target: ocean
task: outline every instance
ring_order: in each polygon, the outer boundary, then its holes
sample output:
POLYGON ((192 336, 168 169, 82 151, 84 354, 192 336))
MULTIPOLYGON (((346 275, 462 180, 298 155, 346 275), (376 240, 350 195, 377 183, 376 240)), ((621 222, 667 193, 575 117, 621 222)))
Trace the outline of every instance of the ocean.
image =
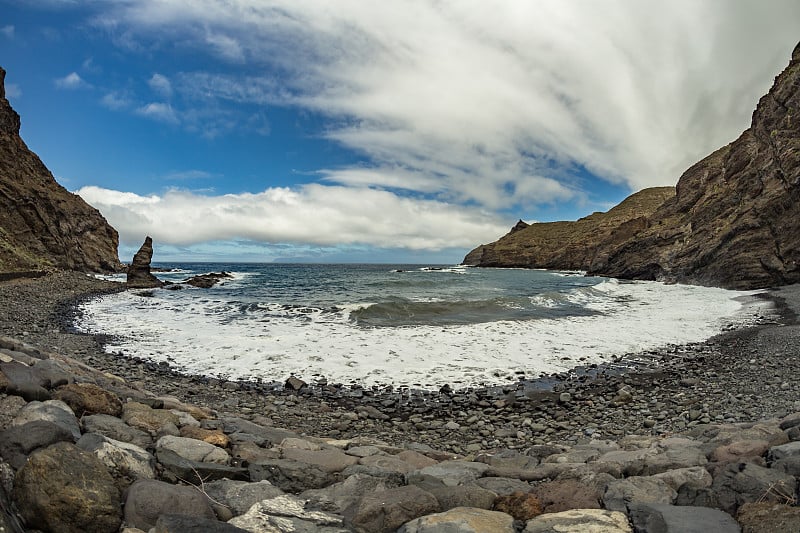
POLYGON ((223 378, 281 382, 292 375, 311 383, 408 386, 425 389, 496 385, 561 372, 580 366, 609 362, 616 356, 705 340, 728 328, 753 323, 766 309, 750 292, 652 282, 632 282, 585 276, 581 273, 518 269, 489 269, 447 265, 305 264, 191 264, 154 264, 170 271, 154 273, 162 280, 177 282, 199 273, 226 271, 234 276, 213 288, 130 290, 91 299, 81 304, 74 325, 83 332, 110 335, 107 352, 166 363, 181 371, 223 378))

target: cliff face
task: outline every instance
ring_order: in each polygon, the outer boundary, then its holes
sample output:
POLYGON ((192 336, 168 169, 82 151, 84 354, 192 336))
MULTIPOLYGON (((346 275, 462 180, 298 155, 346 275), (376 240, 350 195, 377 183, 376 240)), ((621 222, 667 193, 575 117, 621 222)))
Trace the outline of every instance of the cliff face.
POLYGON ((591 274, 631 279, 673 281, 738 289, 754 289, 800 282, 800 119, 800 43, 794 50, 789 66, 777 77, 769 93, 759 101, 750 126, 738 139, 692 166, 680 177, 674 197, 664 194, 662 202, 650 211, 609 222, 606 217, 649 190, 635 194, 606 214, 592 216, 570 223, 535 224, 508 234, 496 242, 473 250, 465 259, 466 264, 482 266, 513 266, 586 270, 591 274))
POLYGON ((473 266, 538 268, 576 270, 589 270, 600 254, 606 254, 620 243, 624 243, 634 233, 646 226, 648 216, 667 200, 675 195, 675 187, 661 187, 643 190, 629 197, 617 206, 605 213, 596 213, 576 221, 527 224, 521 221, 507 234, 494 243, 479 246, 466 256, 462 263, 473 266))
POLYGON ((19 135, 20 117, 11 107, 5 96, 4 81, 6 71, 0 68, 0 272, 14 272, 57 268, 87 271, 110 271, 120 268, 117 253, 118 235, 98 211, 90 206, 80 197, 69 192, 57 183, 50 172, 36 155, 29 150, 19 135))
POLYGON ((751 126, 735 141, 713 153, 687 170, 678 181, 676 197, 667 202, 650 217, 650 224, 624 245, 609 253, 605 259, 596 263, 590 271, 597 274, 634 279, 659 279, 740 289, 760 288, 800 282, 800 132, 800 43, 794 50, 789 66, 777 77, 769 93, 761 98, 753 114, 751 126))

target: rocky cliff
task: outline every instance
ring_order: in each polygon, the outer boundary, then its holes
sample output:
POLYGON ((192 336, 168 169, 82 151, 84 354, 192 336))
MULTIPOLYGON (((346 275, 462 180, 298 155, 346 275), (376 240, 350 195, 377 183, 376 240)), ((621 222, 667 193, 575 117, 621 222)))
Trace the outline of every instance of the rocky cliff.
POLYGON ((19 135, 20 117, 11 107, 5 96, 4 81, 6 71, 0 68, 0 272, 37 271, 55 269, 65 269, 89 271, 110 271, 120 268, 117 253, 118 235, 98 211, 90 206, 82 199, 60 186, 36 154, 30 151, 19 135))
POLYGON ((609 224, 605 217, 649 190, 635 194, 604 215, 593 215, 572 223, 537 224, 513 231, 496 242, 473 250, 465 259, 466 264, 485 266, 518 266, 560 269, 584 269, 593 274, 632 279, 673 281, 738 289, 752 289, 800 282, 800 103, 800 43, 794 50, 789 65, 775 80, 770 92, 759 101, 750 126, 739 138, 692 166, 680 177, 674 196, 670 197, 664 192, 663 203, 654 206, 651 212, 623 220, 609 231, 609 224))
POLYGON ((536 268, 579 270, 589 270, 600 253, 604 254, 619 243, 623 243, 647 224, 646 219, 662 204, 676 194, 673 186, 646 189, 632 195, 617 206, 605 213, 598 212, 577 221, 567 221, 529 224, 519 221, 510 232, 494 243, 479 246, 466 256, 463 263, 471 266, 536 268))

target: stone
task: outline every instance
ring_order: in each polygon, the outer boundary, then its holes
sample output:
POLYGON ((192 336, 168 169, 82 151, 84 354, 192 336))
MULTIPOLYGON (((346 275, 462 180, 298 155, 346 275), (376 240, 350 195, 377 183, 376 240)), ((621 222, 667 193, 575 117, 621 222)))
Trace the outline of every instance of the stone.
POLYGON ((396 531, 400 526, 418 517, 435 513, 440 511, 437 499, 431 494, 415 486, 411 485, 391 489, 367 495, 356 504, 350 507, 345 513, 346 523, 359 530, 377 533, 387 533, 396 531))
POLYGON ((441 480, 445 485, 454 486, 474 481, 482 476, 490 467, 483 463, 453 460, 454 461, 443 461, 437 464, 409 473, 407 477, 410 479, 415 476, 422 475, 432 476, 441 480))
POLYGON ((210 288, 219 283, 227 279, 231 279, 234 277, 230 273, 224 271, 220 272, 215 272, 197 275, 184 280, 184 283, 199 288, 210 288))
POLYGON ((399 529, 397 533, 515 533, 513 518, 505 513, 487 510, 464 507, 457 507, 441 513, 437 513, 421 517, 408 522, 399 529))
POLYGON ((441 510, 444 511, 458 507, 469 507, 483 509, 492 509, 498 495, 473 483, 463 485, 455 486, 448 486, 443 484, 439 486, 428 485, 421 487, 435 496, 439 504, 441 510))
POLYGON ((437 464, 439 462, 432 458, 413 450, 404 450, 394 456, 398 459, 413 466, 416 469, 420 469, 437 464))
POLYGON ((751 463, 729 464, 715 475, 711 488, 717 499, 721 509, 733 515, 742 504, 747 503, 764 501, 782 503, 789 501, 796 500, 796 479, 792 476, 772 469, 768 469, 751 463))
POLYGON ((629 515, 635 531, 673 533, 740 533, 740 526, 732 516, 720 510, 702 507, 677 506, 660 504, 640 503, 633 502, 629 507, 629 515))
POLYGON ((13 387, 19 388, 25 385, 47 389, 51 386, 50 380, 41 375, 35 368, 26 364, 16 361, 0 363, 0 371, 7 381, 6 387, 7 391, 13 387))
POLYGON ((267 460, 280 459, 280 451, 275 449, 266 449, 258 446, 252 442, 244 442, 242 443, 233 445, 230 452, 232 457, 248 463, 256 463, 267 460))
POLYGON ((769 443, 764 440, 741 440, 725 445, 719 446, 712 451, 709 457, 711 461, 722 463, 739 462, 746 462, 750 459, 763 456, 769 448, 769 443))
POLYGON ((9 426, 20 409, 24 407, 27 403, 21 396, 12 396, 2 395, 0 398, 0 430, 5 429, 9 426))
POLYGON ((315 466, 300 462, 282 459, 266 460, 249 465, 249 474, 252 481, 266 480, 286 492, 299 493, 309 489, 317 489, 326 487, 339 480, 334 475, 315 466))
POLYGON ((768 460, 771 462, 780 460, 792 456, 800 456, 800 441, 796 441, 785 444, 771 447, 768 453, 768 460))
POLYGON ((78 447, 93 454, 103 463, 114 478, 123 482, 124 487, 138 479, 155 479, 155 458, 145 450, 133 444, 113 440, 96 433, 90 433, 82 436, 77 443, 78 447))
POLYGON ((138 480, 131 485, 127 491, 124 509, 124 515, 125 523, 132 526, 146 531, 155 526, 160 515, 167 514, 177 514, 186 515, 215 520, 215 515, 207 498, 197 489, 193 487, 175 485, 155 480, 138 480))
POLYGON ((508 495, 516 491, 529 492, 532 488, 530 484, 519 479, 499 477, 484 477, 476 480, 475 484, 494 493, 499 496, 508 495))
POLYGON ((238 481, 227 479, 218 480, 204 483, 203 487, 205 492, 211 500, 215 501, 229 508, 234 516, 238 516, 244 514, 255 504, 260 501, 273 498, 284 494, 282 490, 267 481, 252 482, 238 481))
POLYGON ((277 497, 261 501, 255 504, 243 515, 231 519, 228 523, 251 532, 292 532, 345 533, 349 530, 342 528, 343 517, 320 511, 306 510, 304 506, 304 501, 294 496, 288 495, 283 495, 277 497))
POLYGON ((300 379, 294 376, 290 376, 286 381, 284 387, 289 390, 298 391, 303 388, 307 386, 307 383, 300 379))
POLYGON ((695 447, 688 446, 684 447, 671 448, 655 455, 645 457, 641 471, 636 474, 646 476, 662 473, 671 470, 707 465, 708 461, 705 454, 701 449, 695 447))
POLYGON ((677 496, 677 492, 664 481, 653 477, 646 477, 634 476, 628 478, 611 481, 607 486, 603 496, 603 505, 605 509, 624 512, 630 502, 648 503, 657 503, 672 504, 677 496))
POLYGON ((528 521, 522 533, 634 533, 624 513, 616 511, 588 509, 580 509, 540 515, 528 521))
POLYGON ((137 251, 127 269, 126 281, 129 288, 154 288, 163 286, 163 283, 151 273, 151 261, 153 253, 152 240, 151 236, 147 236, 139 250, 137 251))
POLYGON ((307 490, 301 493, 300 497, 308 501, 313 507, 337 513, 342 513, 349 507, 355 504, 368 494, 375 493, 402 486, 400 482, 393 482, 389 479, 370 476, 366 474, 353 474, 343 481, 324 488, 307 490))
POLYGON ((62 532, 116 532, 121 524, 120 496, 113 479, 104 466, 95 456, 78 448, 72 443, 60 442, 33 453, 17 474, 14 483, 14 498, 29 528, 62 532))
POLYGON ((576 480, 556 480, 539 484, 529 490, 537 497, 541 505, 543 513, 553 513, 576 509, 599 509, 603 491, 592 484, 580 482, 576 480))
POLYGON ((180 456, 191 461, 213 463, 224 465, 229 463, 230 457, 226 451, 212 444, 199 440, 189 438, 167 435, 159 439, 156 443, 156 451, 165 450, 169 450, 174 452, 180 456))
POLYGON ((58 442, 73 442, 74 437, 70 431, 49 421, 39 420, 20 425, 11 426, 0 434, 0 456, 16 469, 22 468, 31 453, 38 449, 47 447, 58 442))
POLYGON ((358 463, 362 465, 373 467, 388 471, 406 474, 411 472, 419 468, 414 465, 403 460, 396 456, 370 456, 359 459, 358 463))
POLYGON ((313 465, 328 473, 333 473, 340 472, 347 467, 358 463, 360 459, 347 455, 343 451, 336 449, 307 450, 296 448, 286 448, 281 452, 284 459, 297 461, 313 465))
POLYGON ((154 409, 147 405, 137 402, 127 402, 123 407, 122 420, 130 426, 154 434, 162 430, 170 424, 177 429, 179 418, 173 413, 168 410, 160 409, 154 409))
POLYGON ((152 446, 153 441, 149 434, 139 429, 130 426, 120 419, 109 415, 101 414, 83 416, 80 421, 85 433, 97 433, 114 440, 129 443, 146 449, 152 446))
POLYGON ((796 478, 800 478, 800 456, 788 456, 788 457, 772 462, 770 466, 771 469, 791 475, 796 478))
POLYGON ((281 441, 279 448, 286 449, 290 448, 303 450, 318 451, 322 449, 322 445, 316 442, 311 441, 306 439, 290 437, 291 438, 286 438, 281 441))
POLYGON ((29 403, 19 411, 17 415, 11 423, 13 425, 21 425, 35 421, 45 421, 50 422, 59 426, 70 432, 74 441, 77 441, 81 435, 79 423, 71 409, 63 402, 56 400, 49 400, 44 402, 34 401, 29 403))
POLYGON ((704 467, 692 467, 672 470, 651 476, 656 479, 659 479, 665 482, 676 491, 688 483, 695 488, 707 488, 711 486, 713 479, 710 473, 704 467))
POLYGON ((498 496, 494 503, 494 510, 498 511, 511 515, 515 520, 526 521, 531 519, 543 513, 542 505, 537 496, 531 493, 515 492, 506 496, 498 496))
POLYGON ((159 516, 152 533, 192 533, 201 531, 204 533, 248 533, 248 530, 242 529, 231 524, 219 521, 219 520, 181 514, 164 514, 159 516))
POLYGON ((800 507, 793 506, 785 504, 769 502, 759 502, 757 503, 745 503, 739 508, 736 518, 741 527, 741 533, 800 532, 800 507))
POLYGON ((64 401, 72 410, 77 417, 82 417, 83 415, 104 414, 116 417, 120 416, 122 412, 122 404, 119 398, 114 394, 91 383, 72 383, 59 388, 54 395, 55 399, 64 401))
POLYGON ((248 469, 215 463, 194 461, 187 459, 168 449, 158 449, 156 453, 156 460, 175 477, 175 481, 181 481, 193 484, 200 484, 204 482, 225 478, 246 481, 250 480, 248 469))
POLYGON ((284 439, 293 437, 296 438, 300 437, 296 433, 283 429, 263 426, 238 417, 226 417, 221 419, 224 433, 228 435, 232 442, 236 442, 236 434, 253 435, 261 440, 256 443, 261 446, 268 447, 280 444, 284 439))

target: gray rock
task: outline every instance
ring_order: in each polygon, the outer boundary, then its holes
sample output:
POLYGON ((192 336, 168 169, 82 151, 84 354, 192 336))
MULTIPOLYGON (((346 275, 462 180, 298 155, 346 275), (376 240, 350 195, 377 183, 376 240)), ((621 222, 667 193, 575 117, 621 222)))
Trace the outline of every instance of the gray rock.
POLYGON ((176 514, 187 515, 214 520, 215 516, 207 497, 194 487, 174 485, 156 480, 140 480, 133 483, 127 491, 124 509, 124 516, 126 524, 146 531, 155 526, 159 516, 166 514, 176 514))
POLYGON ((5 375, 11 386, 20 387, 24 385, 28 385, 48 389, 51 385, 50 380, 43 376, 36 368, 17 361, 5 362, 0 363, 0 371, 5 375))
POLYGON ((204 483, 204 489, 209 498, 229 508, 235 517, 244 514, 256 503, 260 501, 273 498, 284 494, 282 490, 267 481, 252 482, 236 481, 224 479, 204 483))
POLYGON ((2 395, 0 398, 0 430, 7 428, 20 409, 24 407, 27 403, 24 399, 19 396, 9 395, 11 396, 2 395))
POLYGON ((80 419, 85 433, 97 433, 114 440, 124 442, 130 443, 142 448, 149 448, 153 443, 152 439, 148 434, 141 430, 130 426, 119 418, 104 414, 94 414, 96 415, 85 416, 80 419))
POLYGON ((331 473, 341 472, 347 467, 358 463, 359 459, 355 457, 347 455, 342 451, 337 449, 308 450, 296 448, 285 448, 282 452, 283 459, 297 461, 313 465, 326 472, 331 473))
POLYGON ((624 512, 630 502, 672 504, 677 496, 677 492, 664 481, 656 478, 635 476, 624 479, 616 480, 609 483, 603 495, 604 509, 624 512))
POLYGON ((25 463, 28 455, 40 448, 45 448, 57 442, 73 442, 73 436, 71 432, 63 427, 48 421, 39 420, 21 425, 11 426, 0 434, 0 454, 14 469, 20 469, 25 463))
POLYGON ((384 479, 388 486, 401 486, 406 484, 406 479, 404 474, 398 472, 380 469, 376 467, 357 464, 348 467, 340 473, 341 478, 346 478, 358 474, 366 475, 383 479, 384 479))
POLYGON ((393 483, 387 478, 374 477, 364 474, 355 474, 348 477, 343 481, 321 489, 313 489, 302 492, 299 496, 308 501, 312 507, 336 513, 342 513, 349 507, 355 504, 366 495, 402 486, 402 480, 393 483))
POLYGON ((116 532, 121 524, 120 496, 112 478, 102 463, 93 455, 78 448, 72 443, 60 442, 47 448, 35 451, 17 474, 14 483, 14 498, 29 528, 62 532, 116 532))
POLYGON ((82 436, 77 443, 78 447, 93 454, 104 464, 115 479, 121 480, 127 485, 138 479, 155 479, 155 458, 145 450, 133 444, 113 440, 96 433, 89 433, 82 436))
POLYGON ((415 466, 394 456, 372 456, 361 458, 358 462, 362 465, 369 466, 388 471, 406 474, 417 469, 415 466))
POLYGON ((604 489, 596 483, 580 481, 573 479, 566 480, 556 480, 538 484, 529 491, 539 499, 543 513, 550 513, 561 512, 574 509, 599 509, 604 489))
POLYGON ((733 515, 743 503, 762 501, 782 503, 790 499, 796 499, 796 479, 792 476, 774 469, 769 469, 749 463, 727 465, 715 475, 711 489, 715 494, 721 509, 733 515))
POLYGON ((515 533, 514 520, 511 516, 504 513, 466 507, 457 507, 442 513, 433 514, 421 517, 408 522, 399 529, 397 533, 515 533))
POLYGON ((348 531, 342 527, 343 517, 329 513, 305 509, 303 500, 291 495, 283 495, 256 503, 243 515, 231 519, 228 523, 251 532, 263 532, 332 533, 344 533, 348 531))
POLYGON ((334 475, 309 464, 283 459, 263 461, 249 465, 249 473, 252 481, 266 480, 286 492, 299 493, 306 490, 323 488, 335 483, 339 479, 334 475))
POLYGON ((740 533, 740 526, 732 516, 720 510, 701 507, 692 507, 642 503, 632 503, 629 507, 629 515, 636 533, 740 533))
POLYGON ((244 468, 222 465, 214 463, 199 462, 186 459, 167 449, 161 449, 156 452, 157 461, 167 470, 173 474, 178 480, 194 484, 226 478, 228 479, 250 481, 248 470, 244 468))
POLYGON ((476 480, 475 484, 494 493, 499 496, 509 495, 517 491, 528 492, 532 489, 529 483, 517 479, 498 477, 485 477, 476 480))
POLYGON ((218 520, 181 514, 166 514, 160 516, 155 524, 154 533, 194 533, 202 531, 204 533, 249 533, 248 531, 227 523, 218 520))
POLYGON ((788 474, 796 478, 800 478, 800 456, 789 456, 774 462, 770 466, 771 469, 788 474))
POLYGON ((160 438, 156 443, 156 451, 169 450, 190 461, 213 463, 224 465, 229 463, 230 457, 223 449, 203 441, 190 438, 169 435, 160 438))
POLYGON ((11 423, 11 425, 20 425, 39 420, 51 422, 62 427, 71 433, 74 441, 77 441, 81 435, 79 423, 73 412, 64 402, 57 400, 49 400, 44 402, 34 401, 29 403, 19 411, 17 415, 11 423))
POLYGON ((691 467, 672 470, 651 476, 654 478, 663 480, 671 487, 677 491, 683 486, 687 484, 697 488, 707 488, 711 486, 713 479, 710 473, 704 467, 691 467))
POLYGON ((439 503, 441 510, 444 511, 459 507, 469 507, 483 509, 491 509, 495 501, 496 494, 473 483, 456 486, 450 486, 442 485, 438 487, 434 486, 428 486, 423 488, 434 495, 439 503))
POLYGON ((402 525, 416 518, 440 511, 437 499, 431 494, 413 485, 395 488, 367 495, 357 504, 350 507, 345 513, 346 521, 357 530, 378 533, 386 533, 393 532, 402 525))
POLYGON ((50 359, 46 359, 42 360, 37 360, 33 365, 36 372, 43 378, 49 380, 51 388, 54 388, 74 382, 74 377, 60 362, 50 359))
POLYGON ((284 429, 262 426, 241 418, 231 417, 226 417, 221 420, 224 432, 229 435, 232 441, 236 441, 236 434, 248 434, 258 437, 261 441, 258 445, 269 447, 275 445, 279 445, 285 438, 299 438, 298 434, 284 429))
POLYGON ((384 456, 388 455, 382 450, 378 446, 369 445, 364 446, 355 446, 347 448, 345 451, 346 454, 361 458, 379 455, 384 456))
POLYGON ((800 441, 796 441, 785 444, 771 447, 768 452, 768 460, 771 462, 794 456, 800 456, 800 441))
POLYGON ((472 482, 481 477, 490 467, 483 463, 453 460, 455 461, 446 461, 412 472, 407 475, 407 479, 412 480, 415 476, 424 475, 431 476, 440 479, 445 485, 454 486, 466 483, 472 482))
POLYGON ((528 521, 523 533, 632 533, 633 531, 628 522, 627 516, 623 512, 595 509, 580 509, 554 513, 543 514, 528 521))
POLYGON ((688 447, 672 448, 658 454, 645 457, 642 471, 638 474, 646 476, 657 474, 672 470, 706 465, 708 462, 706 455, 702 450, 696 447, 686 446, 688 447))

